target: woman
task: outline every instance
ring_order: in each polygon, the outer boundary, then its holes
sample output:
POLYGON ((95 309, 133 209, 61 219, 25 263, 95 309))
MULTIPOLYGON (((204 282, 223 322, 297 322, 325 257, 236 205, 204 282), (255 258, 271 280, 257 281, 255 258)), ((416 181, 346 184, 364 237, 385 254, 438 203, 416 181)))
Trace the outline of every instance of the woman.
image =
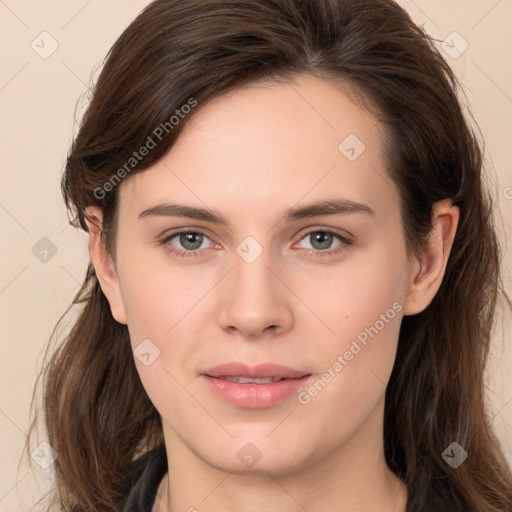
POLYGON ((431 41, 398 5, 388 0, 155 0, 132 23, 111 48, 68 158, 61 186, 75 226, 88 231, 91 260, 83 286, 73 302, 81 307, 71 331, 49 360, 42 377, 45 383, 44 419, 55 458, 56 510, 93 511, 261 510, 470 511, 512 511, 512 475, 490 425, 484 404, 483 375, 495 310, 500 294, 510 307, 499 277, 500 251, 493 225, 491 200, 482 185, 482 150, 457 101, 458 81, 431 41))

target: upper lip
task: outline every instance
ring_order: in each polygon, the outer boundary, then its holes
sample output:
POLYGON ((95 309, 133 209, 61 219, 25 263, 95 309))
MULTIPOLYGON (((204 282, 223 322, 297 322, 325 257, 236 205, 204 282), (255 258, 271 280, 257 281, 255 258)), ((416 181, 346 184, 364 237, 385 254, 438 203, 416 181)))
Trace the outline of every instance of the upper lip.
POLYGON ((227 376, 238 377, 259 378, 274 377, 293 379, 302 377, 310 373, 298 370, 286 366, 270 363, 264 363, 254 366, 250 366, 241 362, 232 362, 223 364, 204 370, 203 374, 212 377, 223 377, 227 376))

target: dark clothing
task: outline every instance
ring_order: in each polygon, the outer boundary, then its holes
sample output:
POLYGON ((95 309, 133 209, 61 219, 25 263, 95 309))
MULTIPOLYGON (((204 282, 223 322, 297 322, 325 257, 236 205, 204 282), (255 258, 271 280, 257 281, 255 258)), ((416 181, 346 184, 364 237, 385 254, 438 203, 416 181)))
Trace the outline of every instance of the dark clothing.
POLYGON ((162 443, 144 454, 134 461, 133 466, 133 483, 129 495, 119 508, 119 512, 151 512, 154 504, 159 486, 167 471, 167 459, 165 445, 162 443))

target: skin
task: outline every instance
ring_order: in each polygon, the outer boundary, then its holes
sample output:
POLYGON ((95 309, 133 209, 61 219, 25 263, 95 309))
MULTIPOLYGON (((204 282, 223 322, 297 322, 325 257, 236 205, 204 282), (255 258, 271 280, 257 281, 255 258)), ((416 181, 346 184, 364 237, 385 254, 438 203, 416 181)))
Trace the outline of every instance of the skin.
POLYGON ((407 489, 385 464, 383 449, 383 418, 385 390, 393 367, 401 318, 425 310, 440 287, 460 213, 448 200, 435 204, 434 231, 422 256, 407 255, 400 217, 398 192, 385 171, 382 126, 331 83, 304 74, 292 84, 256 85, 230 92, 194 112, 175 145, 156 165, 125 180, 120 186, 118 243, 114 262, 101 243, 98 227, 103 219, 100 208, 88 207, 90 235, 89 251, 115 320, 128 325, 133 348, 149 337, 161 353, 148 367, 134 358, 144 387, 162 417, 169 470, 161 484, 154 511, 196 510, 257 512, 269 508, 286 512, 309 511, 393 512, 406 510, 407 489), (199 377, 202 370, 228 361, 277 362, 321 377, 366 327, 373 326, 396 302, 402 308, 324 388, 305 405, 294 396, 275 406, 256 410, 235 407, 212 395, 199 377), (280 221, 285 209, 336 197, 367 204, 374 212, 325 215, 291 221, 280 221), (228 227, 186 217, 138 216, 143 210, 170 201, 215 210, 228 220, 228 227), (168 249, 195 252, 178 235, 162 246, 157 243, 178 228, 192 228, 207 234, 195 255, 179 258, 168 249), (349 134, 356 134, 367 148, 352 162, 337 147, 349 134), (264 251, 250 264, 235 251, 248 235, 254 238, 264 251), (250 441, 263 456, 249 469, 236 455, 250 441), (348 246, 335 236, 323 246, 315 241, 314 231, 329 228, 353 241, 348 246), (327 253, 343 247, 336 255, 327 253))

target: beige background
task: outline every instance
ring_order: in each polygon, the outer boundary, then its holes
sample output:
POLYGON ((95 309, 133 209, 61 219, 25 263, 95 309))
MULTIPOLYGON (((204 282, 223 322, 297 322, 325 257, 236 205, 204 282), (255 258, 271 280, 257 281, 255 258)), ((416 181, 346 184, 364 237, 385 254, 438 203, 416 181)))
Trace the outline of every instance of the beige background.
MULTIPOLYGON (((65 1, 0 0, 0 36, 2 63, 0 71, 1 152, 0 224, 2 231, 2 244, 0 274, 0 314, 3 336, 0 351, 0 511, 29 510, 51 475, 51 469, 38 469, 32 474, 25 464, 18 465, 28 426, 28 410, 38 365, 52 328, 71 300, 83 278, 88 259, 86 234, 69 227, 59 188, 60 177, 75 124, 75 105, 97 71, 107 50, 147 1, 141 0, 69 0, 65 1), (42 237, 48 238, 55 247, 55 255, 49 252, 45 263, 36 254, 42 237), (44 55, 54 44, 59 46, 50 56, 44 55), (34 478, 41 484, 36 490, 34 478)), ((485 137, 490 186, 497 198, 499 231, 505 250, 505 279, 508 292, 512 295, 510 235, 512 231, 512 176, 511 165, 512 73, 510 68, 512 13, 512 0, 455 0, 449 1, 404 0, 400 2, 429 33, 452 46, 440 45, 446 57, 464 84, 470 105, 485 137)), ((499 324, 494 340, 487 387, 493 422, 508 459, 512 465, 512 357, 510 316, 499 324)))

